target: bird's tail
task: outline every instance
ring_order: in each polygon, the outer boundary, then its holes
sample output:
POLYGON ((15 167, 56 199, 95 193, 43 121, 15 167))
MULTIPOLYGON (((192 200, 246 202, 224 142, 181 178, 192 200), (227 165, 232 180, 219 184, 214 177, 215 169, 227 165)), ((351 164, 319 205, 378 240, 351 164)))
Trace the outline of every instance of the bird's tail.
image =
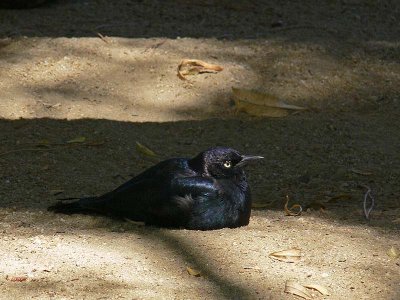
POLYGON ((90 197, 88 198, 74 198, 58 199, 62 201, 60 201, 53 205, 47 208, 49 209, 46 210, 56 213, 69 214, 67 215, 74 214, 87 214, 93 211, 84 206, 84 203, 88 201, 92 200, 96 197, 90 197), (70 202, 63 202, 63 200, 76 200, 78 201, 70 202))

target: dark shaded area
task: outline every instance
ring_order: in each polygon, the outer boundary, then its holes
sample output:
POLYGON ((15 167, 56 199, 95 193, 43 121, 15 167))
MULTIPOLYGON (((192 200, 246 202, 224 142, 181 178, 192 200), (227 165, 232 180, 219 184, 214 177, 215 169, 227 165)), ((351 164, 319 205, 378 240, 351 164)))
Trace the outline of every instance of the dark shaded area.
MULTIPOLYGON (((282 210, 284 195, 289 194, 293 202, 305 206, 315 203, 324 203, 325 208, 340 218, 364 222, 362 215, 356 220, 349 217, 362 207, 362 201, 365 190, 360 185, 370 185, 377 200, 376 211, 390 210, 398 206, 399 187, 397 183, 400 164, 398 154, 400 139, 398 135, 400 123, 397 115, 388 116, 378 121, 373 118, 383 118, 376 115, 332 115, 335 123, 324 115, 305 114, 283 119, 243 119, 191 121, 164 123, 135 123, 87 119, 71 121, 50 119, 18 120, 0 120, 1 141, 0 156, 1 171, 0 178, 2 187, 0 194, 0 206, 44 210, 58 198, 98 195, 112 189, 160 160, 171 157, 193 156, 203 149, 218 145, 230 146, 246 153, 263 155, 266 159, 247 171, 255 202, 264 204, 264 208, 282 210), (137 140, 161 155, 155 159, 140 155, 135 149, 137 140), (88 143, 65 143, 78 136, 85 136, 88 143), (369 170, 372 174, 365 175, 359 174, 356 170, 369 170)), ((376 225, 383 225, 385 220, 376 220, 376 225)))
POLYGON ((24 9, 37 7, 44 4, 48 0, 2 0, 0 3, 0 8, 15 9, 24 9))
POLYGON ((99 32, 105 35, 134 38, 165 37, 173 38, 182 37, 209 37, 233 39, 265 38, 278 35, 282 38, 301 41, 331 39, 377 40, 398 41, 400 34, 399 23, 399 2, 394 0, 377 1, 254 1, 178 0, 161 1, 157 0, 135 1, 78 0, 70 1, 52 1, 45 6, 29 10, 0 10, 0 17, 2 21, 0 36, 13 36, 17 35, 58 37, 63 36, 72 37, 95 36, 99 32), (31 22, 27 27, 26 19, 31 22))

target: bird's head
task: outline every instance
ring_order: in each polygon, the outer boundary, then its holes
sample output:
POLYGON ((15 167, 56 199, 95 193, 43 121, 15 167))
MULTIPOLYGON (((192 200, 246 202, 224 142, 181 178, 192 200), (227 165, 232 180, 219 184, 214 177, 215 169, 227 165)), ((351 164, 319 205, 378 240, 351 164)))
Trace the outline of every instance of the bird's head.
POLYGON ((242 167, 249 162, 264 158, 260 156, 253 156, 243 155, 234 149, 222 147, 215 147, 207 150, 201 153, 191 160, 190 161, 190 165, 207 176, 211 176, 217 178, 231 178, 243 173, 242 167))

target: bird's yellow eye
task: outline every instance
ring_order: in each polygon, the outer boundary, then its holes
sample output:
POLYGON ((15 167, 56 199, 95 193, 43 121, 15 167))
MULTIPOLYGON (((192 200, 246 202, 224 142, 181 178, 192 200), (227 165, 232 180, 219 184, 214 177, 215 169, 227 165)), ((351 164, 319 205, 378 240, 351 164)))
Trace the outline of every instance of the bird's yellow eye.
POLYGON ((232 164, 231 161, 225 161, 224 163, 224 167, 227 168, 231 168, 232 164))

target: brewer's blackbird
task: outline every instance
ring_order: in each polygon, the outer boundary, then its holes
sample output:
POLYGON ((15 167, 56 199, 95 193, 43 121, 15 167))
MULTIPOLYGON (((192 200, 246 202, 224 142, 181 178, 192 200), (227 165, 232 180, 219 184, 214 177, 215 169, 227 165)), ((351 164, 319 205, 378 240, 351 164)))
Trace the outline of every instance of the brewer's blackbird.
POLYGON ((67 203, 61 202, 49 207, 50 211, 67 214, 82 213, 96 213, 143 222, 147 225, 153 225, 163 227, 183 228, 199 230, 209 230, 227 227, 233 228, 243 226, 249 223, 251 208, 251 200, 250 189, 244 172, 242 168, 247 162, 263 158, 259 156, 246 156, 231 148, 217 147, 202 152, 192 159, 180 158, 174 158, 163 161, 148 169, 112 191, 97 197, 81 198, 74 202, 67 203))

